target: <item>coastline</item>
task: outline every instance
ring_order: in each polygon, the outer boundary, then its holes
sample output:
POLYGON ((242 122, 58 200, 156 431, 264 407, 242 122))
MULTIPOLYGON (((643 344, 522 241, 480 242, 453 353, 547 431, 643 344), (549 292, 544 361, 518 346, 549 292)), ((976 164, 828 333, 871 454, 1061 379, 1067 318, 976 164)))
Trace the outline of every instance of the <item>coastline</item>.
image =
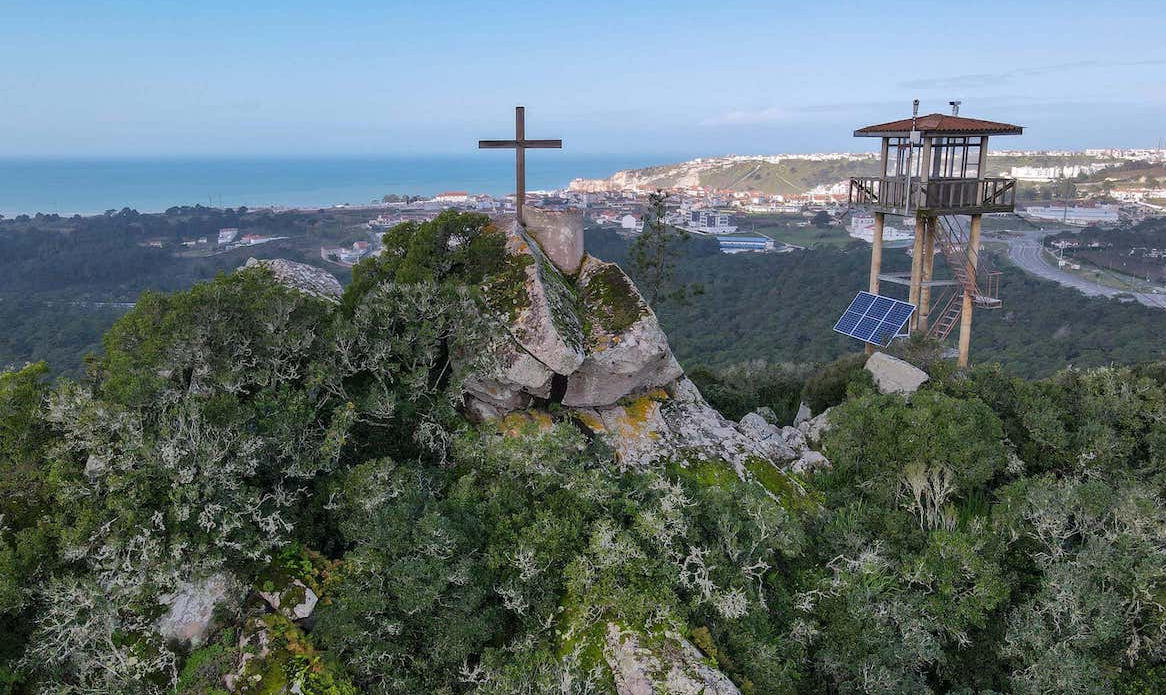
MULTIPOLYGON (((0 214, 10 218, 22 214, 90 215, 130 207, 143 213, 160 212, 174 206, 199 204, 212 207, 303 208, 316 209, 344 205, 368 205, 390 194, 433 195, 444 191, 457 190, 501 196, 513 191, 513 153, 500 152, 473 153, 468 155, 203 158, 171 157, 141 158, 0 158, 0 214)), ((604 178, 620 170, 653 165, 682 155, 656 154, 587 155, 555 152, 528 155, 528 190, 565 188, 573 178, 604 178)))

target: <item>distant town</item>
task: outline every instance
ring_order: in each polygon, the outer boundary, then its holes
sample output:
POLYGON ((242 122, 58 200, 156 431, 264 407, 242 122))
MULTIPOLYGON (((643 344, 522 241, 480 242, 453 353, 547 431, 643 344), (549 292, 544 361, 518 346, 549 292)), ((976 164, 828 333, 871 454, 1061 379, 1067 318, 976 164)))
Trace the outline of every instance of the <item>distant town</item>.
MULTIPOLYGON (((659 190, 668 194, 666 223, 697 235, 715 236, 724 253, 790 251, 801 247, 756 231, 760 221, 781 220, 786 227, 809 229, 826 224, 845 229, 851 238, 871 241, 874 217, 848 207, 849 170, 875 165, 874 153, 819 153, 813 154, 703 158, 672 165, 620 172, 606 179, 575 179, 565 189, 528 192, 526 204, 550 209, 576 208, 583 210, 588 223, 629 236, 639 235, 644 228, 649 194, 659 190), (749 181, 768 166, 788 167, 820 177, 836 170, 840 177, 791 192, 776 193, 750 188, 749 181), (739 181, 717 182, 717 173, 746 171, 739 181)), ((1003 151, 993 154, 994 173, 1020 181, 1035 196, 1018 202, 1018 214, 1027 220, 1080 227, 1113 225, 1166 214, 1166 149, 1091 149, 1082 151, 1003 151)), ((321 248, 323 259, 348 266, 379 249, 379 233, 401 222, 426 220, 449 208, 498 215, 514 213, 514 195, 498 196, 450 190, 431 197, 391 196, 368 207, 378 213, 367 222, 371 239, 348 246, 321 248)), ((888 225, 884 238, 889 242, 910 240, 912 231, 888 225)), ((259 240, 244 238, 232 243, 263 243, 259 240)))
MULTIPOLYGON (((849 239, 872 241, 874 216, 848 204, 849 176, 878 166, 875 153, 818 153, 806 154, 702 158, 680 163, 618 172, 605 179, 575 179, 564 189, 527 192, 527 205, 549 209, 581 209, 589 226, 609 229, 629 238, 641 234, 648 216, 649 194, 659 191, 667 194, 665 223, 696 235, 714 237, 724 253, 793 251, 818 242, 828 231, 837 244, 849 239)), ((1018 180, 1021 192, 1017 200, 1017 215, 1035 225, 1097 229, 1166 215, 1166 149, 1092 149, 1080 151, 1000 151, 988 160, 993 174, 1018 180)), ((382 200, 362 205, 335 205, 351 213, 368 212, 363 239, 318 248, 322 260, 340 266, 350 266, 380 251, 383 232, 401 222, 429 220, 447 208, 496 215, 514 214, 515 195, 497 196, 466 191, 447 191, 432 196, 386 195, 382 200)), ((211 255, 285 239, 281 236, 239 232, 237 228, 223 228, 214 234, 180 242, 189 256, 211 255)), ((914 232, 888 220, 883 239, 889 243, 909 241, 914 232)), ((1062 243, 1053 252, 1061 255, 1075 246, 1062 243)), ((1135 250, 1157 260, 1157 249, 1135 250)), ((145 245, 162 246, 160 239, 145 245)))

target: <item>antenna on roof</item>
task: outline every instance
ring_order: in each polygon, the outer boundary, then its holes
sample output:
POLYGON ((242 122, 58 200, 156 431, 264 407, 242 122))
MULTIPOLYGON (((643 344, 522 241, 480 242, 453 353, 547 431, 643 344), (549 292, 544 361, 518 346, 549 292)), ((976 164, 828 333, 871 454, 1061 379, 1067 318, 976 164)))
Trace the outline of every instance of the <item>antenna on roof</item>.
POLYGON ((952 116, 958 116, 960 106, 962 102, 959 100, 948 101, 950 106, 951 106, 952 110, 952 116))

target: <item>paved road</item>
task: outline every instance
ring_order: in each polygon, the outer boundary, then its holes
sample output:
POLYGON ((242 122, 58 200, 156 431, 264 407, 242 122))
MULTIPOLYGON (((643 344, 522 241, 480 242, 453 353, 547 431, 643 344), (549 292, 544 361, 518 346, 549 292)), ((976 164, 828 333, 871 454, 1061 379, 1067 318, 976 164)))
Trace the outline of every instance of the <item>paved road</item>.
POLYGON ((1128 294, 1144 305, 1156 308, 1166 309, 1166 294, 1135 293, 1119 290, 1092 282, 1060 269, 1046 260, 1042 253, 1042 237, 1054 233, 1047 230, 1018 230, 1011 232, 1017 236, 993 236, 992 239, 1008 243, 1008 257, 1011 262, 1027 272, 1076 289, 1087 295, 1112 297, 1119 294, 1128 294))

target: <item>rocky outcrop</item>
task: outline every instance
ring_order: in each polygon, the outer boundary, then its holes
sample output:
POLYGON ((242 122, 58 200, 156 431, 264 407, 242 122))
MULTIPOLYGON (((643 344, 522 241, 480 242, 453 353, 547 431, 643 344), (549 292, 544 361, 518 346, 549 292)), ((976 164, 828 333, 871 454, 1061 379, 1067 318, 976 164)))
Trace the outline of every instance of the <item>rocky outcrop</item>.
POLYGON ((623 399, 670 385, 683 375, 656 317, 619 266, 584 256, 577 265, 578 279, 569 278, 560 267, 565 261, 552 262, 534 237, 549 234, 535 223, 548 220, 565 225, 564 219, 544 211, 527 211, 527 229, 511 221, 506 231, 507 268, 485 284, 486 299, 504 316, 506 328, 513 341, 498 348, 493 371, 470 378, 465 385, 467 409, 478 419, 492 419, 529 406, 537 399, 550 399, 555 374, 566 377, 565 388, 554 396, 568 407, 592 408, 613 406, 623 399))
POLYGON ((577 283, 582 300, 588 329, 585 360, 569 377, 562 404, 572 407, 595 407, 612 405, 628 394, 642 393, 668 385, 683 375, 683 371, 671 352, 667 339, 654 314, 619 266, 589 256, 584 259, 577 283))
POLYGON ((296 578, 287 587, 280 591, 258 591, 259 595, 274 610, 292 620, 302 620, 311 616, 318 602, 318 598, 314 591, 296 578))
POLYGON ((528 407, 535 398, 549 399, 554 372, 544 365, 511 340, 506 340, 498 346, 494 356, 494 371, 488 374, 471 376, 464 384, 467 407, 478 420, 495 419, 508 413, 528 407))
POLYGON ((830 426, 829 416, 831 412, 832 408, 828 408, 816 416, 799 424, 797 428, 803 436, 808 446, 812 447, 816 447, 820 446, 823 435, 829 430, 830 426))
POLYGON ((740 691, 729 678, 708 663, 706 657, 691 643, 680 637, 654 638, 651 645, 638 633, 622 629, 614 623, 608 623, 603 652, 604 659, 610 669, 619 695, 657 695, 662 692, 671 695, 740 695, 740 691))
POLYGON ((767 460, 780 468, 797 458, 796 453, 784 440, 775 426, 762 431, 752 419, 747 425, 739 425, 725 418, 705 401, 694 383, 684 377, 670 385, 667 390, 661 389, 611 407, 575 410, 576 416, 585 427, 612 444, 621 466, 642 469, 663 460, 725 461, 733 466, 741 477, 745 476, 745 463, 751 457, 767 460))
POLYGON ((794 423, 794 427, 798 426, 803 422, 809 420, 813 415, 809 407, 806 403, 803 402, 799 404, 799 408, 795 416, 794 423))
POLYGON ((547 230, 541 227, 567 224, 568 217, 527 210, 527 228, 506 220, 506 266, 483 285, 488 302, 499 314, 512 341, 498 346, 491 371, 470 377, 465 384, 465 407, 478 420, 498 419, 520 410, 559 401, 586 429, 612 446, 622 467, 641 469, 663 461, 725 461, 744 479, 749 459, 763 459, 784 470, 801 456, 776 427, 759 415, 739 424, 725 419, 706 402, 695 385, 685 377, 653 312, 620 266, 583 255, 575 279, 563 273, 572 267, 572 255, 559 254, 553 264, 535 238, 551 246, 571 235, 559 228, 547 230))
POLYGON ((243 268, 263 268, 269 271, 279 283, 313 296, 336 302, 344 291, 340 283, 333 275, 326 271, 316 267, 283 259, 260 260, 250 257, 243 268))
POLYGON ((785 460, 793 460, 788 469, 796 473, 801 474, 829 468, 831 464, 825 456, 812 448, 806 434, 811 428, 811 421, 814 428, 815 444, 820 443, 821 434, 829 426, 825 416, 817 421, 813 419, 803 421, 802 427, 788 427, 779 428, 769 422, 760 414, 756 412, 748 414, 740 422, 741 430, 753 438, 764 442, 774 440, 782 442, 786 448, 783 452, 785 460))
POLYGON ((160 595, 158 601, 165 609, 164 614, 155 622, 155 628, 166 641, 180 644, 190 648, 195 648, 205 643, 211 629, 216 608, 221 605, 239 604, 242 597, 242 587, 231 575, 221 572, 180 584, 174 592, 160 595))
POLYGON ((876 386, 880 392, 885 394, 892 393, 908 395, 918 390, 929 378, 927 373, 902 360, 880 352, 875 352, 866 362, 865 369, 872 374, 876 386))

